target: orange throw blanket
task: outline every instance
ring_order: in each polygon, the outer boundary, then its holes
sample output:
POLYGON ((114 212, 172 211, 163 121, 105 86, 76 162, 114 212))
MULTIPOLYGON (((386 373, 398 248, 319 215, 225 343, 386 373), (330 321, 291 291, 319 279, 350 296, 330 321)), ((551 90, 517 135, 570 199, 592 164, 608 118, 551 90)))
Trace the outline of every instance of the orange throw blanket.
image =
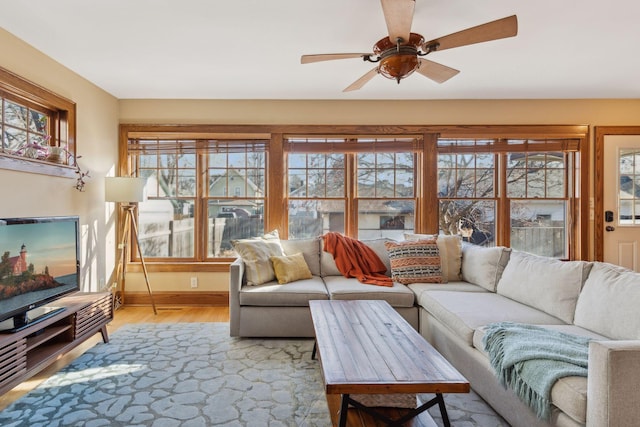
POLYGON ((385 275, 387 268, 374 251, 369 247, 363 243, 355 239, 347 237, 335 232, 329 232, 323 236, 325 252, 332 254, 338 269, 344 277, 352 277, 357 279, 362 283, 390 287, 394 286, 391 278, 385 275))

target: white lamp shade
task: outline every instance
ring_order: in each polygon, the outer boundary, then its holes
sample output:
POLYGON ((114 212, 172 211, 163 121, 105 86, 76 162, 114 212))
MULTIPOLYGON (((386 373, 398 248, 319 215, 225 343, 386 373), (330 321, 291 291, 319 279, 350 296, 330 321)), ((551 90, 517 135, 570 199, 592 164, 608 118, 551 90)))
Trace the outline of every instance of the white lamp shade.
POLYGON ((145 188, 146 182, 146 178, 130 177, 105 177, 105 200, 108 202, 121 202, 126 203, 141 202, 146 200, 145 188))

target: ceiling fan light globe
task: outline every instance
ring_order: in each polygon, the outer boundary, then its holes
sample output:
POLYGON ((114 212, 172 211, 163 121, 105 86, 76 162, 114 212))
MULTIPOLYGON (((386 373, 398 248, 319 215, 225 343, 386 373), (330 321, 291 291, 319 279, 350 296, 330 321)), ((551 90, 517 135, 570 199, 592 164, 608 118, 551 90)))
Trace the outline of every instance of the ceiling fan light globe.
POLYGON ((419 64, 418 58, 414 55, 407 55, 398 54, 390 56, 381 59, 378 69, 378 72, 385 77, 391 79, 398 81, 410 75, 418 68, 419 64))

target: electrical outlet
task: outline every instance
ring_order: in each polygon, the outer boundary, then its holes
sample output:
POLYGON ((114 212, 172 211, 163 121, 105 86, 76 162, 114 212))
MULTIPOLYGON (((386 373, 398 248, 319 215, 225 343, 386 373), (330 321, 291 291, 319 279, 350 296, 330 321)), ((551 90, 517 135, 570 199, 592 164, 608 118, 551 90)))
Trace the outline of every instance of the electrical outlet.
POLYGON ((190 282, 191 289, 192 288, 197 288, 198 286, 198 278, 196 277, 191 277, 190 282))

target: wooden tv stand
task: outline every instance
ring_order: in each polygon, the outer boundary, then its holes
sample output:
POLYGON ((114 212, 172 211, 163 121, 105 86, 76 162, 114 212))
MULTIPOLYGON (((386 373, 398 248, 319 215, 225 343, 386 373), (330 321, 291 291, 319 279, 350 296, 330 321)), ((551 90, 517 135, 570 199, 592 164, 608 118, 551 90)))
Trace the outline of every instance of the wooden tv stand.
POLYGON ((106 326, 113 318, 113 304, 112 295, 107 292, 84 293, 78 292, 54 301, 50 305, 66 308, 39 322, 28 326, 17 332, 0 334, 0 394, 4 393, 44 369, 52 363, 61 355, 71 350, 98 332, 100 332, 105 343, 109 340, 106 326))

